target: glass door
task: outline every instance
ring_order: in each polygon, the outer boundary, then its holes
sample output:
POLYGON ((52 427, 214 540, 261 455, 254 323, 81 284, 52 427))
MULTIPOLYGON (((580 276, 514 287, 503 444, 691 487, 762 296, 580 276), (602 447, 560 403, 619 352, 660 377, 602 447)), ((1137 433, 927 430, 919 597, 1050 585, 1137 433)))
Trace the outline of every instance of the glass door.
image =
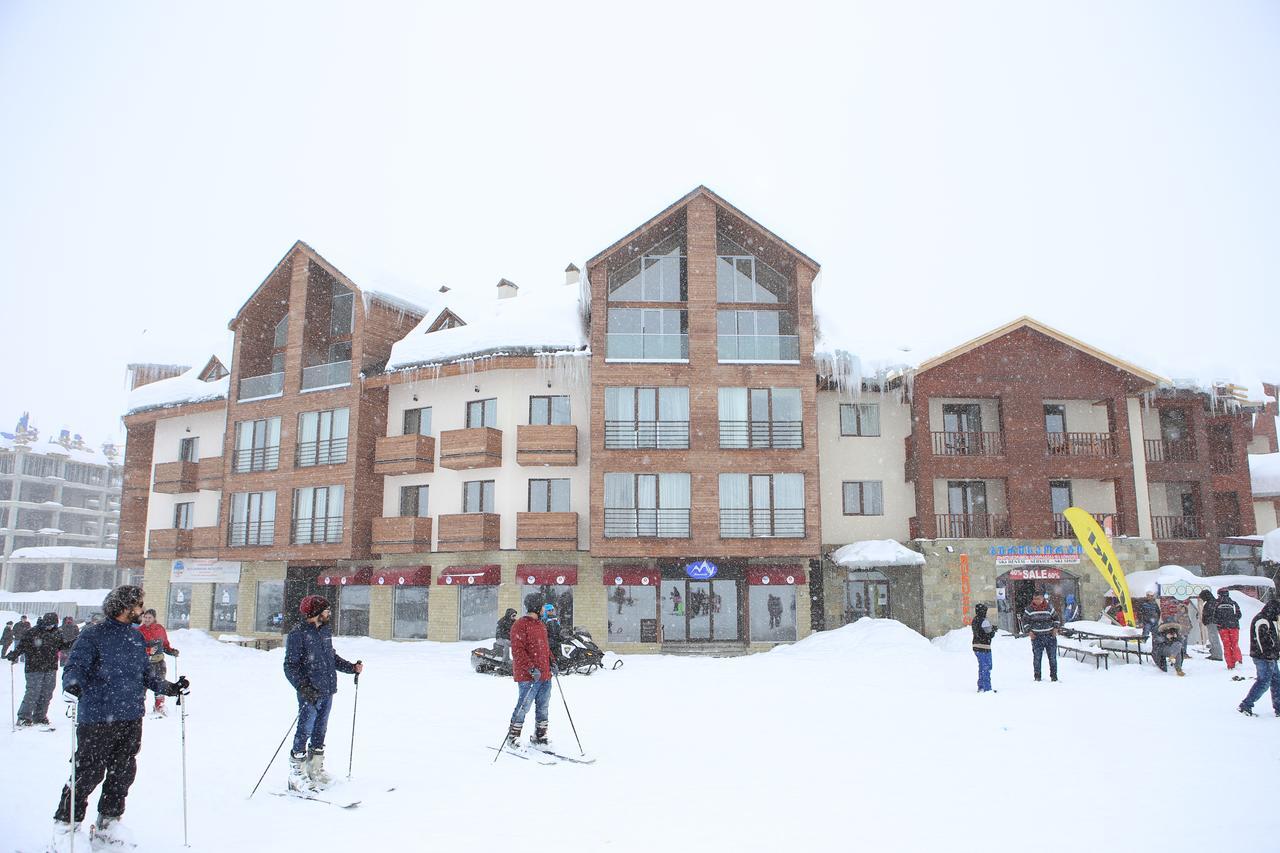
POLYGON ((705 581, 682 579, 664 579, 662 583, 662 600, 660 604, 664 642, 734 642, 741 638, 738 580, 721 579, 705 581))

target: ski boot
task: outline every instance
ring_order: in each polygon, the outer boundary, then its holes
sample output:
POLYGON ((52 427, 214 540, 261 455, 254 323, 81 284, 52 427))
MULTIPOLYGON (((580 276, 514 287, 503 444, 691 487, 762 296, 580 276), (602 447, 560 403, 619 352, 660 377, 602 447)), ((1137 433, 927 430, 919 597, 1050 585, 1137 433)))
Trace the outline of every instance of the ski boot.
POLYGON ((84 849, 85 840, 80 833, 80 822, 73 825, 68 822, 55 819, 52 840, 48 848, 51 853, 70 853, 74 845, 84 849))
POLYGON ((123 851, 135 848, 136 844, 128 830, 121 825, 118 818, 99 814, 97 820, 90 826, 90 849, 97 851, 123 851))
POLYGON ((519 739, 521 735, 522 727, 520 724, 511 724, 506 740, 503 746, 514 751, 518 751, 522 749, 519 739))
POLYGON ((316 794, 318 790, 315 784, 307 773, 306 763, 307 759, 307 753, 291 753, 289 759, 289 767, 288 788, 289 792, 310 796, 316 794))
POLYGON ((324 747, 310 749, 305 764, 305 769, 308 776, 315 787, 323 789, 333 783, 333 777, 324 770, 324 747))
POLYGON ((543 750, 549 750, 551 746, 547 733, 548 726, 546 722, 537 724, 535 731, 535 735, 530 739, 529 744, 532 748, 543 750))
POLYGON ((1251 709, 1241 706, 1238 709, 1241 714, 1248 717, 1253 717, 1257 715, 1251 709))

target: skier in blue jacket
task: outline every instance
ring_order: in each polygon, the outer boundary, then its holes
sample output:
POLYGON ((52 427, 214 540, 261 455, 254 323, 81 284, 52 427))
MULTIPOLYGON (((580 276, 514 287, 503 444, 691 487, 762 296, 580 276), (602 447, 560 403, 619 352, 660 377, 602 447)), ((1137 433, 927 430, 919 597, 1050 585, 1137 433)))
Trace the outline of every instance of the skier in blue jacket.
POLYGON ((299 711, 298 722, 290 758, 289 790, 306 794, 314 793, 333 781, 324 770, 324 745, 332 699, 337 690, 336 671, 357 675, 364 669, 361 660, 351 664, 333 650, 331 629, 327 626, 332 616, 330 604, 323 596, 307 595, 300 604, 300 612, 304 618, 288 635, 285 648, 284 670, 286 677, 297 693, 299 711))

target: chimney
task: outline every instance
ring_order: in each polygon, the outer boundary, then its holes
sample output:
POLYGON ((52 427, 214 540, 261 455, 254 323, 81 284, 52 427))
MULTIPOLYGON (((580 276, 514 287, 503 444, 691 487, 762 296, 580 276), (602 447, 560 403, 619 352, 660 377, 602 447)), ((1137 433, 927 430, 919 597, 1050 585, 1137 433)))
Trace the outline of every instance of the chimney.
POLYGON ((498 293, 498 298, 503 299, 514 298, 518 293, 518 285, 504 278, 497 283, 498 293))
POLYGON ((580 271, 578 267, 572 263, 565 268, 565 285, 577 285, 580 281, 580 271))
POLYGON ((452 289, 446 285, 441 285, 438 292, 442 294, 449 292, 452 289))

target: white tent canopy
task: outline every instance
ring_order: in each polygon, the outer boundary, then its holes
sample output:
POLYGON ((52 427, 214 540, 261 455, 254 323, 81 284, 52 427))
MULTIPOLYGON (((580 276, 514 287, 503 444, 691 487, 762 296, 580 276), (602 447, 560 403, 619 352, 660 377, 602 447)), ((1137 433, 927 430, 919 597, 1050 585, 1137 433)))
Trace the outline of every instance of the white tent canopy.
POLYGON ((1128 574, 1127 578, 1130 594, 1135 599, 1143 596, 1150 591, 1155 592, 1158 584, 1164 588, 1165 594, 1170 594, 1169 590, 1179 583, 1187 584, 1192 595, 1201 588, 1207 588, 1215 593, 1224 587, 1245 586, 1253 586, 1274 589, 1276 584, 1270 579, 1265 577, 1248 575, 1231 575, 1199 576, 1180 566, 1174 565, 1167 565, 1154 570, 1136 572, 1128 574))
POLYGON ((1280 527, 1266 534, 1263 538, 1262 552, 1261 556, 1264 561, 1280 563, 1280 527))
POLYGON ((924 566, 925 560, 921 553, 909 549, 893 539, 857 541, 843 546, 831 554, 831 560, 837 565, 851 569, 861 569, 891 566, 924 566))

